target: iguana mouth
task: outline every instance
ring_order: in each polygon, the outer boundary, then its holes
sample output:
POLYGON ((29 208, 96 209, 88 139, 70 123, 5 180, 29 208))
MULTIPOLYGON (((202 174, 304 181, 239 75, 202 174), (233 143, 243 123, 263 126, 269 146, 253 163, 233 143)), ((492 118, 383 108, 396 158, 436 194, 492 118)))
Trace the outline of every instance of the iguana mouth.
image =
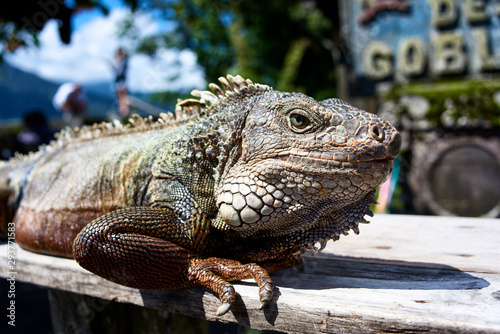
POLYGON ((345 159, 341 156, 335 156, 335 153, 316 152, 306 156, 290 154, 279 155, 274 158, 284 162, 288 162, 291 166, 292 169, 301 170, 308 167, 312 167, 316 168, 322 172, 329 171, 330 173, 335 170, 339 170, 336 174, 341 171, 350 170, 363 170, 387 168, 393 169, 393 159, 385 157, 378 159, 374 157, 370 159, 355 160, 345 159))
MULTIPOLYGON (((378 143, 372 140, 355 144, 350 146, 341 146, 337 148, 331 148, 331 151, 323 151, 315 150, 314 146, 301 148, 291 148, 272 157, 276 159, 290 163, 292 169, 301 169, 314 167, 322 172, 340 174, 340 171, 353 170, 366 170, 381 169, 389 168, 391 171, 393 167, 393 160, 398 156, 401 143, 401 137, 399 133, 386 134, 378 143), (340 170, 335 173, 335 169, 340 170)), ((314 169, 310 172, 314 173, 314 169)))
POLYGON ((342 151, 326 152, 322 152, 304 149, 300 149, 292 148, 286 155, 292 156, 312 158, 313 159, 317 159, 342 162, 349 162, 372 161, 376 160, 393 159, 385 153, 382 144, 381 146, 358 153, 359 152, 350 152, 346 150, 342 151))

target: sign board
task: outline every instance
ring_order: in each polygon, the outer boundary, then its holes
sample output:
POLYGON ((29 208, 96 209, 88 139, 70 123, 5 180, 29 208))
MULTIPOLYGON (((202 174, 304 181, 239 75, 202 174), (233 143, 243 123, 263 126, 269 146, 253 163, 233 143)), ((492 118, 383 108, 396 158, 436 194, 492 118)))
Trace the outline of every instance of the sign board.
POLYGON ((500 71, 500 1, 496 0, 342 0, 343 22, 342 30, 348 55, 346 61, 354 76, 355 86, 391 81, 404 82, 426 78, 436 79, 448 77, 478 77, 500 71))

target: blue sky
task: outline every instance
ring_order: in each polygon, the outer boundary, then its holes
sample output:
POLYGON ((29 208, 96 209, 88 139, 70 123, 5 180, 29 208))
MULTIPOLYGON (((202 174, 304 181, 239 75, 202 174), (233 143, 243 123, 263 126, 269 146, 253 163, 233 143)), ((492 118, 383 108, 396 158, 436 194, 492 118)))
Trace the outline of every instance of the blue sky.
MULTIPOLYGON (((21 48, 10 54, 6 55, 5 60, 11 65, 51 81, 59 83, 70 81, 86 84, 113 82, 113 72, 109 63, 118 47, 124 47, 129 50, 134 50, 135 41, 124 38, 118 38, 117 26, 120 21, 131 15, 130 10, 119 0, 105 0, 104 5, 110 8, 110 12, 106 17, 99 9, 83 10, 74 15, 72 23, 73 31, 70 45, 64 45, 59 39, 57 27, 57 22, 49 20, 43 30, 39 33, 40 47, 21 48)), ((155 58, 139 54, 131 54, 129 60, 129 66, 127 82, 130 90, 138 92, 148 93, 166 90, 173 90, 199 88, 204 88, 205 84, 202 68, 197 65, 195 54, 189 50, 159 49, 155 58)), ((137 12, 134 16, 136 26, 140 27, 140 36, 146 36, 161 33, 172 27, 172 23, 159 20, 157 16, 147 12, 137 12)))
MULTIPOLYGON (((95 9, 84 10, 80 12, 72 17, 72 25, 75 30, 77 30, 87 23, 91 23, 94 20, 99 18, 103 16, 103 15, 100 9, 94 8, 95 9)), ((100 2, 107 8, 112 9, 127 8, 123 1, 117 0, 102 0, 100 2)), ((67 5, 71 7, 71 2, 67 0, 67 5)))

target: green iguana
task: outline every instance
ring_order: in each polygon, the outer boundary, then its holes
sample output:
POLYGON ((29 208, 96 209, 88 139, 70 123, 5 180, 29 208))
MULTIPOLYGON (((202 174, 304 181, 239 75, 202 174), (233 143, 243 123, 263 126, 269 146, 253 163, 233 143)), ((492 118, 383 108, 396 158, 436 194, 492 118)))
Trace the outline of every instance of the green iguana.
POLYGON ((357 109, 336 98, 319 102, 303 94, 278 92, 270 87, 229 75, 219 79, 221 85, 209 84, 211 91, 192 91, 199 98, 179 101, 175 114, 162 114, 157 121, 134 117, 124 126, 117 122, 61 132, 57 140, 28 156, 16 158, 0 166, 0 182, 14 190, 9 198, 10 216, 5 209, 0 215, 5 221, 16 221, 16 242, 27 250, 56 256, 73 257, 84 268, 113 282, 140 289, 176 289, 203 286, 217 293, 222 303, 217 312, 220 316, 228 311, 235 298, 234 287, 228 282, 249 278, 257 281, 262 306, 271 300, 274 288, 268 272, 300 265, 302 253, 307 250, 321 251, 329 239, 336 240, 351 229, 358 234, 358 223, 364 223, 377 187, 388 178, 401 145, 401 137, 394 127, 374 115, 357 109))

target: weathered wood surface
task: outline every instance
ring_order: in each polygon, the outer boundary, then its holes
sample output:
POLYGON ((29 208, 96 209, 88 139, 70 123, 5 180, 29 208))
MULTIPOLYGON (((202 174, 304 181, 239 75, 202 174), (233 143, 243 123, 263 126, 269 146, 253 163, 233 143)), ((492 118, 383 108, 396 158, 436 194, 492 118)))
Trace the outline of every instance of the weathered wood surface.
MULTIPOLYGON (((338 242, 329 244, 323 252, 313 257, 306 257, 304 272, 293 269, 280 271, 272 275, 276 285, 274 302, 262 311, 258 309, 258 289, 251 280, 234 284, 239 295, 232 311, 222 317, 214 316, 219 303, 215 295, 204 289, 193 289, 181 291, 142 291, 121 286, 102 279, 84 270, 71 260, 39 255, 17 248, 16 263, 17 280, 114 301, 124 302, 207 319, 240 324, 247 327, 295 333, 384 332, 412 332, 500 333, 500 220, 379 214, 374 217, 371 224, 360 226, 361 234, 341 238, 338 242)), ((7 245, 0 245, 0 276, 7 277, 10 271, 7 266, 7 245)))

